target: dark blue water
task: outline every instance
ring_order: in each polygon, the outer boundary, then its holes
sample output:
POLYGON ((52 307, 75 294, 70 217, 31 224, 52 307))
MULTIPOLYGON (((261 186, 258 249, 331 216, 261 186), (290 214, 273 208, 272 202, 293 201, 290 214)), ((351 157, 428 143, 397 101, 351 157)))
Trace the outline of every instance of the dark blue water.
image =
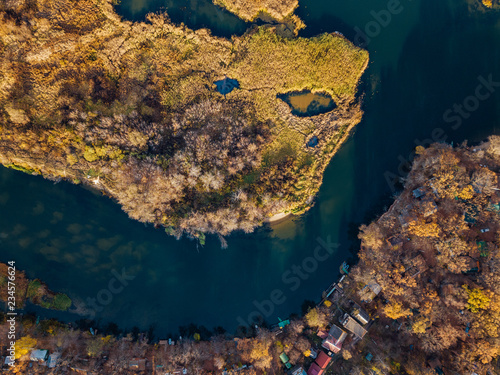
MULTIPOLYGON (((337 278, 339 265, 355 251, 357 227, 375 218, 391 203, 391 195, 400 188, 396 181, 407 171, 407 164, 416 145, 432 141, 477 142, 499 130, 500 36, 498 13, 470 13, 465 1, 440 1, 424 0, 402 1, 394 13, 389 12, 388 2, 376 0, 346 0, 328 1, 300 1, 298 12, 308 26, 301 35, 310 36, 323 32, 338 31, 368 48, 372 60, 360 88, 364 93, 364 119, 327 168, 323 185, 312 209, 300 218, 263 228, 251 235, 235 234, 228 238, 229 249, 221 250, 217 238, 209 237, 206 246, 198 249, 193 241, 169 238, 163 232, 128 219, 118 206, 106 198, 66 183, 54 184, 40 178, 5 169, 0 169, 0 230, 1 262, 13 259, 32 276, 47 281, 52 289, 65 292, 88 309, 92 298, 100 297, 96 319, 115 322, 122 328, 155 326, 159 336, 193 322, 207 327, 222 326, 231 331, 254 311, 261 310, 271 323, 299 311, 304 300, 319 300, 321 291, 337 278), (333 254, 318 262, 310 259, 326 257, 318 243, 318 238, 340 244, 333 254), (135 278, 116 285, 113 270, 135 278)), ((196 2, 205 5, 192 8, 196 18, 181 19, 191 27, 209 26, 219 34, 241 33, 246 26, 231 15, 204 2, 196 2), (222 14, 224 22, 202 15, 207 13, 222 14)), ((122 1, 121 12, 126 17, 142 17, 146 10, 156 11, 159 3, 122 1)), ((180 5, 173 3, 170 13, 180 12, 180 5)), ((75 312, 69 317, 80 318, 75 312)))

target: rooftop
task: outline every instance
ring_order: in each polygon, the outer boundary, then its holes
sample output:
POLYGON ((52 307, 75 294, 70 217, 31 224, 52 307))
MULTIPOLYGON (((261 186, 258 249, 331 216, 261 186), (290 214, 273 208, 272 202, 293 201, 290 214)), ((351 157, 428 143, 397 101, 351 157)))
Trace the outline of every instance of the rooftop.
POLYGON ((313 363, 310 367, 307 373, 307 375, 319 375, 323 374, 324 370, 319 367, 316 363, 313 363))
POLYGON ((332 359, 332 358, 322 351, 321 351, 315 361, 321 367, 319 368, 325 369, 332 359))
POLYGON ((342 325, 351 332, 357 336, 361 338, 363 338, 366 333, 367 333, 367 330, 362 327, 357 321, 348 314, 346 313, 343 318, 342 321, 342 325))
POLYGON ((36 349, 37 350, 33 350, 30 355, 30 360, 33 361, 46 361, 48 357, 48 350, 44 350, 36 349))

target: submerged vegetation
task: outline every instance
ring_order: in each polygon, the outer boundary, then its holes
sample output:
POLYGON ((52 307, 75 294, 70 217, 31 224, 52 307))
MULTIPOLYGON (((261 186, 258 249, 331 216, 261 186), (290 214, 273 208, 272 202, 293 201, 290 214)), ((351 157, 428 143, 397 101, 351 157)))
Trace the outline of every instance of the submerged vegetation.
POLYGON ((368 54, 339 35, 324 34, 310 39, 281 37, 272 26, 253 27, 244 36, 227 39, 213 37, 206 29, 194 31, 171 23, 166 15, 149 15, 146 23, 123 22, 114 12, 110 1, 32 1, 14 0, 0 4, 0 162, 7 166, 48 178, 90 185, 115 199, 133 219, 165 226, 171 234, 200 237, 200 233, 226 234, 234 230, 251 231, 272 215, 283 211, 299 213, 306 209, 320 186, 324 169, 347 134, 361 119, 360 103, 355 98, 357 84, 368 62, 368 54), (276 95, 303 90, 328 93, 338 106, 332 111, 315 116, 299 118, 276 95), (237 80, 240 86, 225 96, 216 91, 214 82, 225 77, 237 80), (313 135, 320 139, 316 148, 307 148, 306 143, 313 135))
MULTIPOLYGON (((71 307, 72 303, 71 299, 66 294, 60 293, 55 293, 48 289, 48 287, 38 279, 33 280, 29 280, 23 271, 16 270, 14 286, 15 284, 15 305, 17 309, 22 309, 27 301, 45 308, 55 310, 66 311, 71 307)), ((7 288, 13 284, 8 284, 9 280, 9 265, 0 262, 0 300, 5 302, 9 300, 8 297, 13 294, 9 292, 9 288, 7 288)))

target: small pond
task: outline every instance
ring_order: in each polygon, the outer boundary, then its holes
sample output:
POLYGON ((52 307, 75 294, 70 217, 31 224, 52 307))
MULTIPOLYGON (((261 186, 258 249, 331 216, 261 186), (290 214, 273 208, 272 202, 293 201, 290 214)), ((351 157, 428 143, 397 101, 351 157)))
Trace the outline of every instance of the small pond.
POLYGON ((328 112, 336 108, 336 104, 330 95, 323 93, 313 93, 309 91, 304 91, 300 92, 294 92, 278 95, 278 98, 286 102, 291 107, 293 115, 302 116, 312 116, 328 112))

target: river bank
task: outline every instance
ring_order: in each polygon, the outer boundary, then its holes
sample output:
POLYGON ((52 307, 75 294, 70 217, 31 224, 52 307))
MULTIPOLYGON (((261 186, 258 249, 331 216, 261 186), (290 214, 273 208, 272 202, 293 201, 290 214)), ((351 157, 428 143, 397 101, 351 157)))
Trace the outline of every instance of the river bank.
MULTIPOLYGON (((293 366, 295 370, 319 367, 338 375, 371 369, 383 373, 404 371, 409 374, 420 374, 424 371, 485 372, 499 369, 494 360, 500 352, 497 337, 500 330, 498 315, 500 304, 498 256, 500 220, 500 137, 491 137, 489 141, 478 147, 461 146, 453 148, 445 144, 436 144, 426 149, 420 147, 403 191, 380 218, 360 228, 360 262, 324 292, 320 304, 308 308, 301 317, 279 321, 270 326, 260 318, 248 327, 240 327, 236 337, 221 330, 213 334, 194 324, 180 333, 182 337, 159 338, 136 331, 120 334, 114 326, 98 328, 96 321, 89 321, 83 326, 91 331, 75 330, 54 321, 46 321, 41 329, 33 327, 31 317, 24 318, 22 336, 39 339, 30 348, 48 349, 61 354, 63 362, 54 373, 72 368, 104 374, 124 374, 136 369, 138 361, 145 370, 159 374, 176 371, 207 374, 216 371, 247 374, 280 373, 293 366), (43 331, 49 329, 57 337, 58 347, 44 337, 43 331)), ((25 356, 18 361, 18 370, 28 365, 25 356)))

